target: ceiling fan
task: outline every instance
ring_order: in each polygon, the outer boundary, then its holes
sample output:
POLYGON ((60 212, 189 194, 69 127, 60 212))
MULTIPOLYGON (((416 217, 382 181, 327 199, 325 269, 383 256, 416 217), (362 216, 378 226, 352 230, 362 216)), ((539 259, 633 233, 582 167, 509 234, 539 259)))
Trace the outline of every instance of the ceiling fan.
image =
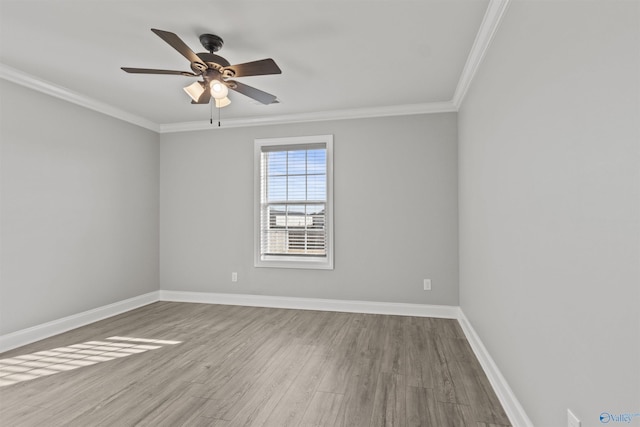
POLYGON ((181 54, 189 61, 192 72, 155 69, 121 67, 126 73, 143 74, 157 74, 178 75, 192 77, 202 77, 202 81, 197 81, 184 89, 192 99, 192 104, 208 104, 213 96, 217 107, 224 107, 230 103, 227 94, 229 89, 233 90, 266 105, 278 102, 276 96, 237 81, 233 78, 252 76, 276 74, 281 74, 281 70, 273 59, 269 58, 240 64, 232 65, 224 58, 215 54, 223 45, 223 39, 217 35, 209 34, 202 34, 199 38, 202 45, 209 52, 195 53, 174 33, 156 29, 150 29, 157 35, 181 54))

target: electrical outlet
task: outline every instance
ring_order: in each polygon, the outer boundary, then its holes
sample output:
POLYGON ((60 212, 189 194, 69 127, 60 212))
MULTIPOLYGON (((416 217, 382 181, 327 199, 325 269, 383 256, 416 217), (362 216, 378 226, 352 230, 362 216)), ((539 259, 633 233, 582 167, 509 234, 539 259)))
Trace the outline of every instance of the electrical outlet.
POLYGON ((579 419, 575 416, 570 409, 567 409, 567 411, 568 427, 581 427, 581 423, 579 419))
POLYGON ((238 277, 237 272, 232 272, 232 276, 231 278, 232 282, 236 282, 238 281, 238 277))
POLYGON ((424 279, 423 286, 425 291, 431 290, 431 279, 424 279))

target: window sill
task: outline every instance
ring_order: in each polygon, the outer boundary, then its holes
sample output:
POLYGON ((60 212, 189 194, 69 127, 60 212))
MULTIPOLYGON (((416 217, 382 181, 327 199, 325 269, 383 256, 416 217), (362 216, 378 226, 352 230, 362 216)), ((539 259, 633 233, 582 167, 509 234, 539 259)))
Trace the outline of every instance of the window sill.
POLYGON ((316 269, 333 270, 333 261, 325 258, 317 259, 303 257, 297 257, 293 256, 289 257, 271 256, 264 256, 259 259, 257 259, 254 266, 258 268, 280 268, 303 269, 316 269))

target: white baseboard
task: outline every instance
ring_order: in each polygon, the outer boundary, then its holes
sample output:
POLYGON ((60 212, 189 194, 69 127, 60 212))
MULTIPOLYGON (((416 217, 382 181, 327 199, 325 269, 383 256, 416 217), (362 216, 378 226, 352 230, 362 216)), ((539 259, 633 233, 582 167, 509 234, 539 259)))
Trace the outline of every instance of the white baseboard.
POLYGON ((452 306, 341 300, 254 295, 189 292, 161 290, 142 295, 35 326, 0 336, 0 353, 38 341, 106 318, 111 317, 160 300, 167 301, 217 304, 312 310, 379 314, 447 318, 454 319, 458 317, 458 307, 452 306))
POLYGON ((344 312, 395 315, 458 319, 459 307, 453 306, 382 302, 341 300, 259 295, 191 292, 160 290, 160 301, 185 302, 230 305, 253 306, 262 307, 344 312))
POLYGON ((340 300, 240 294, 230 294, 161 290, 149 293, 25 329, 0 336, 0 353, 86 325, 158 301, 165 301, 248 306, 276 308, 345 312, 443 318, 458 319, 464 333, 514 427, 533 427, 533 425, 484 345, 459 306, 453 306, 381 302, 340 300))
POLYGON ((458 320, 464 332, 466 337, 472 348, 491 384, 509 419, 514 427, 533 427, 533 424, 529 418, 505 379, 482 342, 461 309, 459 307, 459 313, 458 320))
POLYGON ((154 291, 149 293, 73 315, 32 327, 0 336, 0 353, 46 338, 116 315, 158 301, 158 291, 154 291))
POLYGON ((533 427, 533 425, 484 345, 459 306, 452 306, 398 303, 341 300, 238 294, 228 294, 161 290, 158 298, 162 301, 251 306, 311 310, 379 314, 447 318, 458 320, 473 350, 496 393, 507 415, 514 427, 533 427))

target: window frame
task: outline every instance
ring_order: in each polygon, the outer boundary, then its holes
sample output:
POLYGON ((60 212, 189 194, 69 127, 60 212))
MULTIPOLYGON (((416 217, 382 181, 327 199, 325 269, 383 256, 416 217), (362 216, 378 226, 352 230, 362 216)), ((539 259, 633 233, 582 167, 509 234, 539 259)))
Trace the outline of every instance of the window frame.
POLYGON ((254 267, 314 269, 334 269, 334 239, 333 190, 333 135, 308 136, 272 138, 260 138, 254 140, 254 267), (311 146, 324 143, 326 150, 326 199, 325 216, 326 238, 326 256, 322 257, 297 256, 293 255, 261 255, 261 211, 262 207, 261 192, 261 172, 263 147, 275 147, 282 146, 284 152, 287 146, 296 147, 311 146))

